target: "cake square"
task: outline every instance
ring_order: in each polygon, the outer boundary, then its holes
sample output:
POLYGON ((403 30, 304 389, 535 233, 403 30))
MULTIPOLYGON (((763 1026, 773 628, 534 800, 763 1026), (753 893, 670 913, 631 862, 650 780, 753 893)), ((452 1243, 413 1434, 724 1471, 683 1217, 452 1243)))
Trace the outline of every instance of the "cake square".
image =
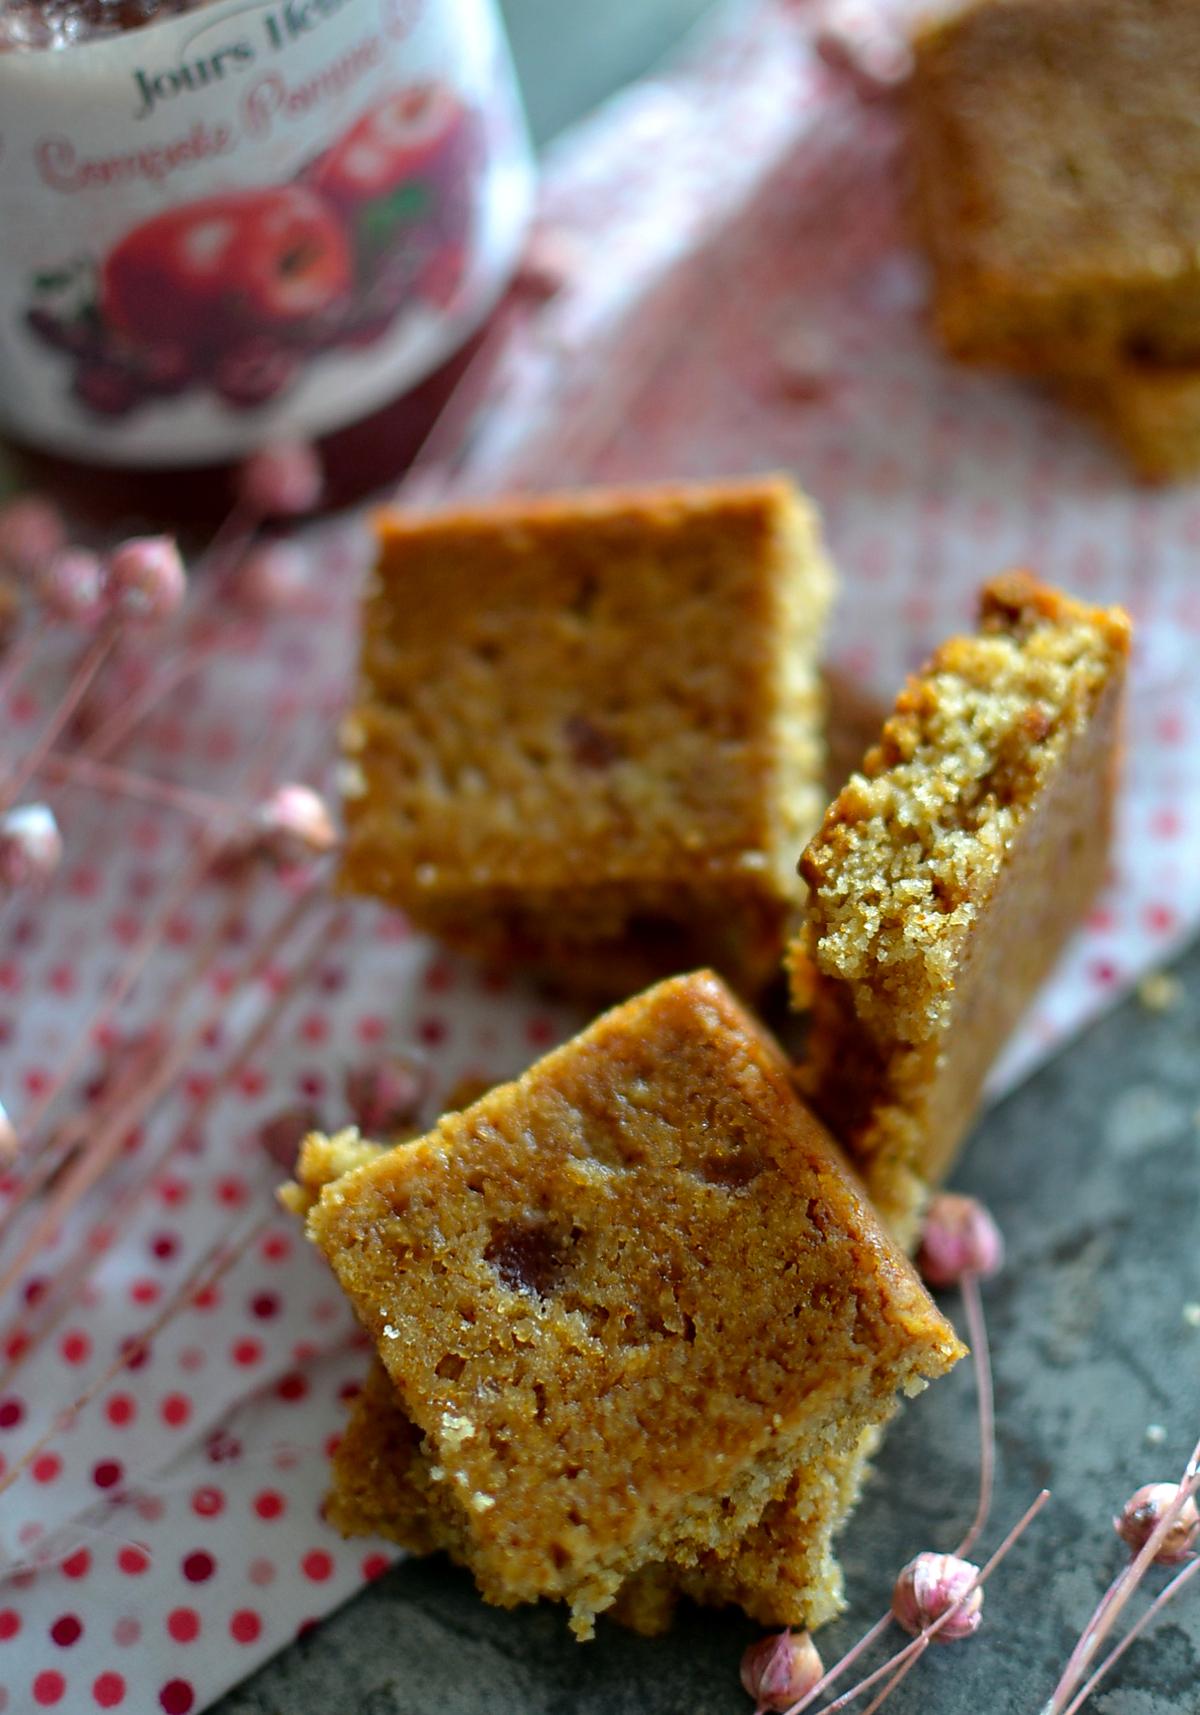
POLYGON ((1130 360, 1117 364, 1106 374, 1078 378, 1063 388, 1067 401, 1083 410, 1107 433, 1125 455, 1136 474, 1145 482, 1158 484, 1184 480, 1200 472, 1200 365, 1173 367, 1130 360))
POLYGON ((1130 637, 1127 615, 1078 603, 1017 571, 984 588, 980 633, 947 641, 905 688, 876 745, 829 809, 800 863, 810 890, 806 920, 789 953, 794 1001, 812 1011, 805 1091, 857 1165, 880 1212, 904 1242, 912 1242, 928 1188, 942 1179, 975 1112, 988 1068, 1104 879, 1110 841, 1130 637))
POLYGON ((375 1343, 406 1416, 420 1433, 429 1476, 458 1536, 452 1545, 488 1599, 506 1605, 547 1595, 569 1601, 581 1636, 631 1575, 658 1562, 694 1568, 707 1553, 728 1557, 805 1464, 858 1448, 864 1431, 890 1414, 896 1394, 948 1369, 963 1350, 902 1255, 882 1231, 856 1180, 796 1095, 780 1051, 711 972, 669 980, 607 1014, 562 1048, 432 1131, 324 1185, 307 1224, 375 1343))
POLYGON ((833 582, 810 507, 783 478, 722 484, 576 493, 430 517, 383 516, 377 568, 365 601, 359 701, 344 725, 347 840, 342 885, 390 901, 443 940, 491 962, 538 970, 566 991, 619 999, 658 977, 709 962, 746 993, 773 975, 801 892, 793 861, 822 811, 821 690, 816 660, 833 582))
MULTIPOLYGON (((657 1562, 635 1573, 619 1589, 609 1617, 647 1636, 668 1630, 680 1593, 712 1606, 736 1603, 761 1624, 816 1628, 843 1607, 842 1573, 834 1554, 834 1539, 856 1501, 880 1436, 878 1423, 862 1432, 855 1446, 823 1454, 794 1470, 783 1496, 769 1504, 762 1517, 726 1556, 704 1553, 694 1567, 657 1562)), ((443 1549, 460 1564, 465 1558, 462 1514, 432 1477, 420 1434, 407 1415, 385 1369, 376 1358, 352 1404, 346 1427, 333 1453, 326 1517, 347 1536, 380 1535, 419 1555, 443 1549)), ((295 1213, 307 1214, 325 1184, 384 1152, 351 1131, 328 1140, 315 1133, 307 1142, 299 1171, 303 1184, 284 1187, 283 1200, 295 1213)))
POLYGON ((911 97, 913 159, 918 221, 934 267, 935 314, 944 343, 957 356, 1038 372, 1101 374, 1127 357, 1187 365, 1200 359, 1200 19, 1192 0, 1137 5, 1125 0, 974 0, 918 32, 911 97))
MULTIPOLYGON (((881 1431, 879 1422, 862 1432, 855 1446, 821 1454, 794 1470, 786 1489, 733 1549, 722 1556, 708 1551, 686 1569, 664 1561, 644 1567, 620 1586, 609 1617, 647 1636, 668 1630, 680 1593, 712 1606, 736 1603, 761 1624, 816 1628, 843 1608, 842 1572, 834 1554, 834 1539, 856 1501, 881 1431)), ((385 1369, 376 1358, 352 1406, 346 1427, 333 1453, 326 1517, 347 1536, 380 1535, 419 1555, 442 1549, 461 1564, 466 1560, 464 1526, 460 1510, 431 1476, 420 1433, 407 1415, 385 1369)), ((303 1185, 285 1188, 284 1200, 295 1213, 306 1213, 326 1183, 384 1151, 349 1132, 329 1140, 314 1134, 305 1149, 301 1171, 303 1185)))

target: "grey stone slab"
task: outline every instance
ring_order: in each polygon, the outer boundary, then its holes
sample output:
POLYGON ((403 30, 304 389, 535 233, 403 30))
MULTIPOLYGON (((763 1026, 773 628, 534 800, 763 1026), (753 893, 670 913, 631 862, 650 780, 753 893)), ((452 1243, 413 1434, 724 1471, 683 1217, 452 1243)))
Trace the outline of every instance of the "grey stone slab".
MULTIPOLYGON (((985 1292, 995 1356, 999 1472, 989 1549, 1043 1484, 1053 1489, 1052 1503, 988 1588, 982 1631, 964 1645, 932 1651, 888 1705, 893 1715, 1036 1715, 1082 1623, 1121 1559, 1109 1516, 1141 1482, 1176 1475, 1200 1426, 1200 1332, 1184 1311, 1200 1302, 1200 952, 1197 947, 1177 967, 1184 993, 1176 1006, 1157 1014, 1133 999, 1102 1022, 983 1120, 956 1174, 956 1184, 986 1201, 1008 1237, 1009 1264, 985 1292)), ((466 1576, 435 1560, 398 1567, 222 1703, 219 1715, 744 1715, 750 1707, 737 1683, 738 1656, 755 1629, 734 1614, 686 1610, 669 1638, 645 1642, 602 1623, 595 1643, 578 1646, 552 1608, 503 1613, 484 1606, 466 1576)), ((820 1636, 829 1660, 885 1605, 898 1567, 921 1547, 950 1548, 972 1511, 976 1428, 971 1378, 964 1365, 904 1410, 889 1435, 872 1482, 842 1542, 852 1614, 820 1636)), ((1125 1661, 1095 1705, 1097 1715, 1166 1715, 1200 1708, 1200 1593, 1194 1587, 1125 1661)), ((959 1301, 948 1293, 944 1307, 955 1318, 959 1301)))

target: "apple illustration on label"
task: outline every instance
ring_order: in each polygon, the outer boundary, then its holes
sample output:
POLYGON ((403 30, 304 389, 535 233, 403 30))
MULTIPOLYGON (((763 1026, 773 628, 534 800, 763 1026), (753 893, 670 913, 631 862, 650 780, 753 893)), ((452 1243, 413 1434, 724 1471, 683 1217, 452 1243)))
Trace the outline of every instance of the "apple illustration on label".
POLYGON ((348 295, 352 278, 351 262, 341 222, 317 195, 303 186, 293 185, 207 197, 151 217, 119 240, 101 267, 101 310, 106 323, 133 342, 216 353, 268 334, 285 339, 348 295))
POLYGON ((121 236, 98 264, 84 257, 39 268, 24 323, 32 338, 72 363, 71 394, 91 416, 116 418, 195 389, 205 389, 229 410, 257 411, 292 388, 307 363, 324 352, 364 350, 387 338, 404 310, 421 303, 438 315, 452 312, 469 274, 470 240, 483 138, 477 115, 443 84, 427 80, 378 99, 289 184, 206 196, 151 216, 121 236))
POLYGON ((468 113, 452 91, 438 82, 424 82, 400 90, 375 103, 313 166, 310 181, 315 189, 349 214, 415 183, 436 184, 448 170, 458 171, 470 128, 468 113))

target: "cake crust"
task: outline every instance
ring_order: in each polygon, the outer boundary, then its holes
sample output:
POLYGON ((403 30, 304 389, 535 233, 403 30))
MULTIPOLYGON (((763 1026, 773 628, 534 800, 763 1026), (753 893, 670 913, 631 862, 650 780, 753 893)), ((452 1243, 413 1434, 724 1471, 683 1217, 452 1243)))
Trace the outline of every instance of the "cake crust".
POLYGON ((711 1575, 711 1557, 728 1562, 772 1503, 783 1502, 796 1471, 858 1449, 865 1431, 889 1415, 897 1393, 947 1369, 963 1350, 907 1263, 879 1226, 855 1178, 795 1093, 782 1054, 710 972, 668 981, 611 1012, 511 1085, 501 1086, 421 1140, 387 1152, 323 1187, 307 1224, 373 1339, 406 1416, 419 1430, 430 1477, 461 1538, 443 1543, 470 1565, 486 1597, 504 1604, 548 1595, 569 1600, 582 1636, 630 1576, 658 1563, 711 1575))
POLYGON ((805 1089, 863 1173, 878 1208, 905 1242, 913 1241, 927 1191, 944 1176, 974 1115, 988 1069, 1104 878, 1110 839, 1131 626, 1121 610, 1088 608, 1018 571, 995 580, 983 590, 980 634, 946 642, 904 689, 878 743, 832 805, 800 862, 811 896, 806 921, 789 954, 794 1002, 813 1011, 805 1089))
POLYGON ((1189 0, 1134 6, 1125 0, 973 0, 922 28, 915 37, 911 124, 917 219, 934 267, 936 324, 948 348, 959 357, 1040 373, 1104 375, 1131 357, 1186 364, 1200 357, 1200 200, 1195 194, 1198 155, 1194 117, 1200 86, 1200 21, 1189 0))
POLYGON ((575 494, 423 518, 387 513, 378 522, 379 558, 365 603, 358 705, 345 722, 347 842, 341 884, 393 903, 444 940, 493 963, 519 962, 567 991, 614 999, 669 973, 710 962, 746 993, 770 978, 801 894, 791 858, 820 819, 822 699, 816 657, 833 583, 812 511, 784 478, 575 494))

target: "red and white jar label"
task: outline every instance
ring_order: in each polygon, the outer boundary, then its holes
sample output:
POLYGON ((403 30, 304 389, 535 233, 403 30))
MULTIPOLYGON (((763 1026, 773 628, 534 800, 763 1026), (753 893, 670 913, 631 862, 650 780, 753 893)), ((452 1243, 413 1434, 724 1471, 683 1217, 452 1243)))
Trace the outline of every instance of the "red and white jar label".
POLYGON ((506 45, 492 0, 220 0, 162 23, 71 48, 0 54, 0 422, 27 443, 90 461, 148 467, 225 460, 279 435, 317 436, 356 420, 409 389, 451 355, 485 318, 514 268, 532 199, 532 167, 506 45))

